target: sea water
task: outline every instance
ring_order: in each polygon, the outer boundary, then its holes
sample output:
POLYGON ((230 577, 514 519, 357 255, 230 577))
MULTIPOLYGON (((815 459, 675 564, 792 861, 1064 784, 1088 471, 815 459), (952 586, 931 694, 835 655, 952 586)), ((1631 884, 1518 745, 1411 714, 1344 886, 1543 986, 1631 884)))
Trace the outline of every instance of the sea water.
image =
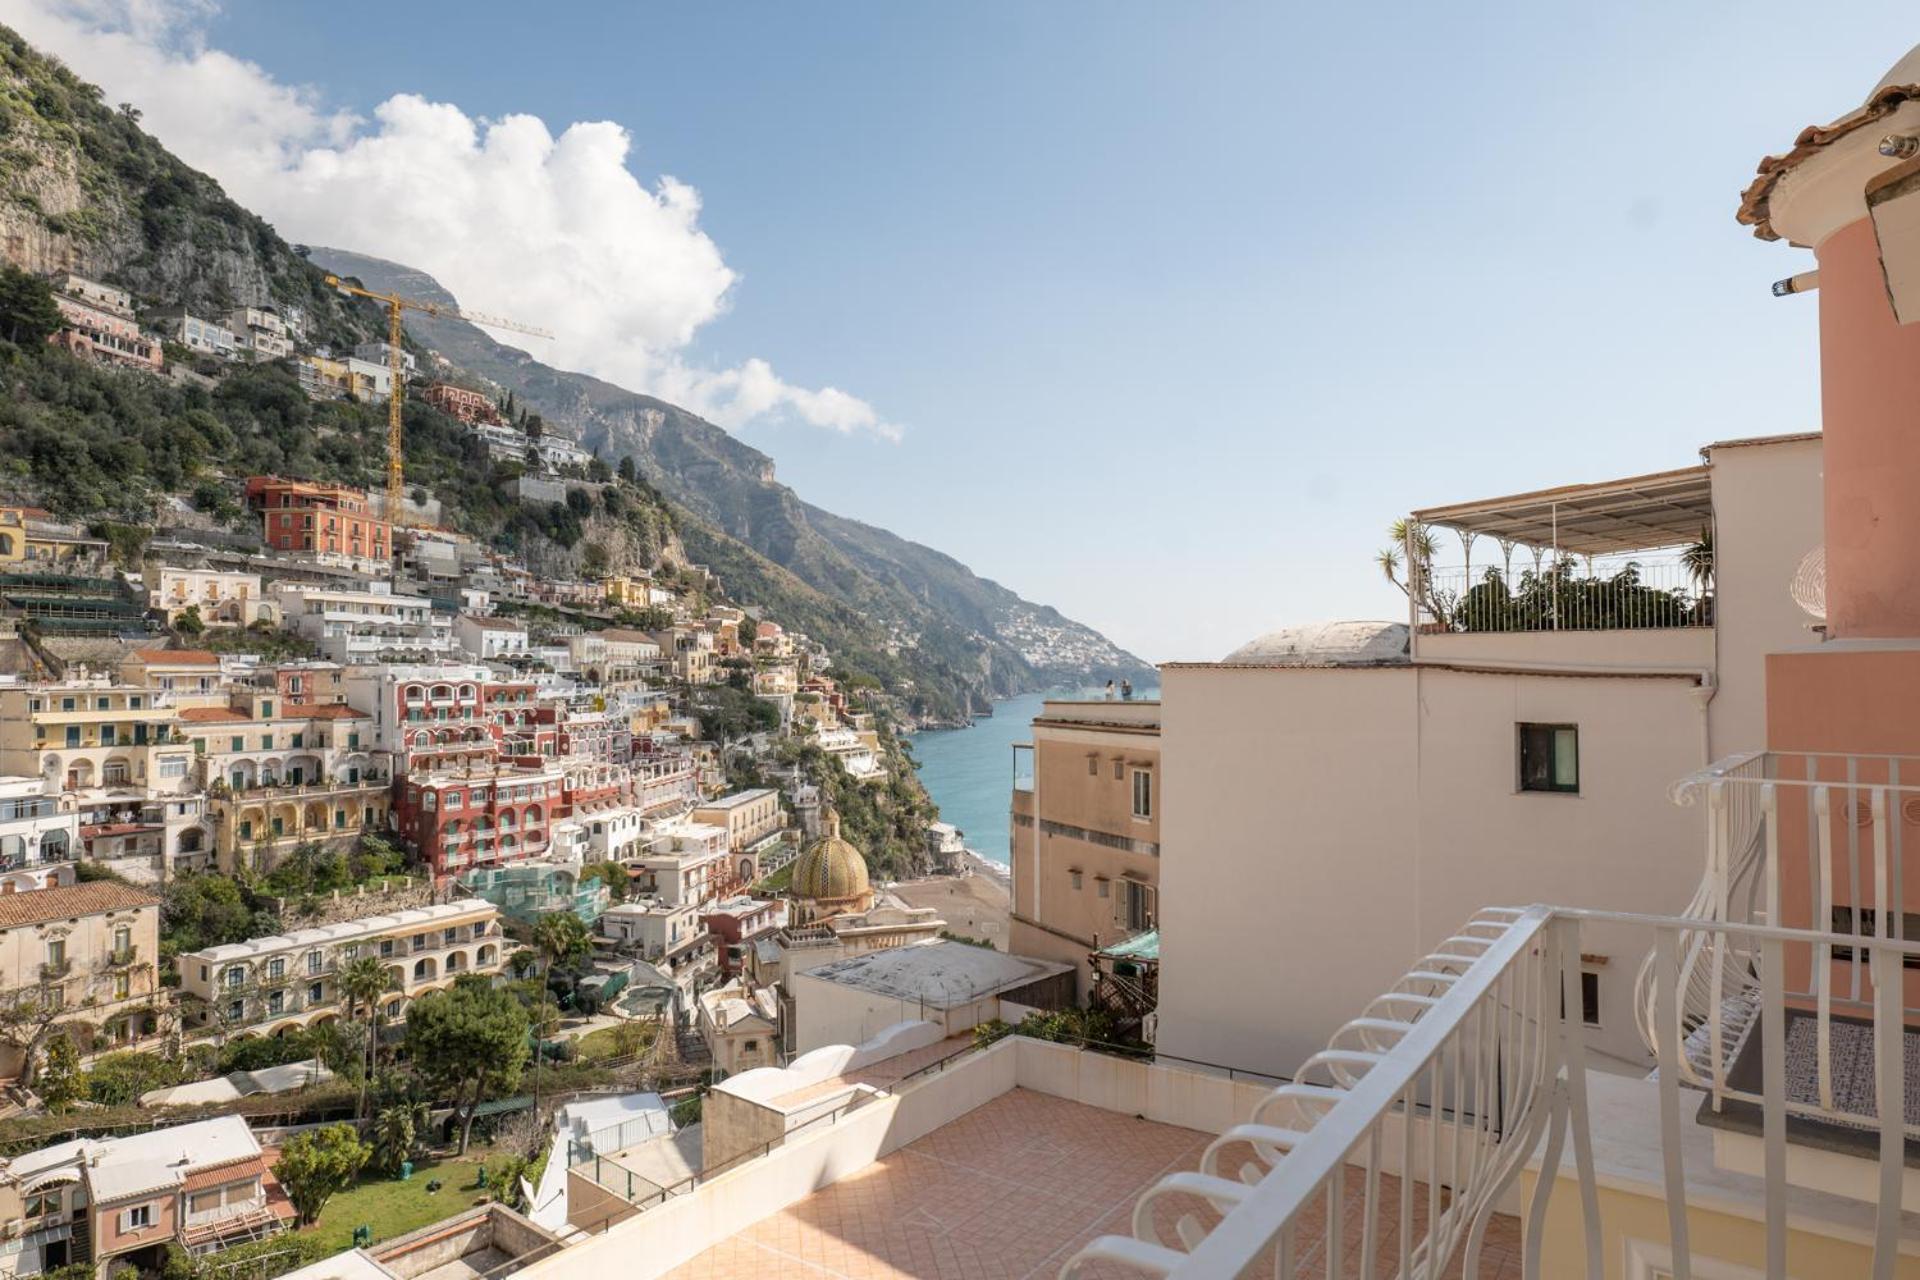
MULTIPOLYGON (((1047 699, 1102 697, 1101 688, 1050 690, 996 702, 993 716, 977 718, 971 727, 952 730, 926 730, 915 734, 910 745, 920 764, 919 777, 941 812, 941 819, 962 829, 966 845, 989 861, 1010 865, 1010 808, 1014 764, 1012 744, 1031 742, 1031 723, 1047 699)), ((1157 696, 1157 690, 1140 690, 1135 697, 1145 699, 1157 696)))

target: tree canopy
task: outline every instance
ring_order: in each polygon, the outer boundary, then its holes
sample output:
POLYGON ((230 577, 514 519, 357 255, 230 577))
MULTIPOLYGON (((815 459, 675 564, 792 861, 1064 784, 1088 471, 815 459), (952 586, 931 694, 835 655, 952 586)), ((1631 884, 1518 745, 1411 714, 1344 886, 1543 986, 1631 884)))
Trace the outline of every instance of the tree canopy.
POLYGON ((405 1038, 407 1055, 422 1080, 453 1108, 460 1127, 460 1152, 464 1154, 469 1144, 475 1109, 489 1097, 503 1095, 516 1087, 529 1054, 529 1019, 526 1009, 509 991, 494 988, 484 976, 465 975, 451 989, 422 996, 408 1008, 405 1038))
POLYGON ((351 1185, 372 1154, 370 1146, 362 1142, 352 1124, 338 1123, 295 1135, 283 1144, 274 1171, 297 1211, 302 1225, 312 1225, 329 1198, 351 1185))

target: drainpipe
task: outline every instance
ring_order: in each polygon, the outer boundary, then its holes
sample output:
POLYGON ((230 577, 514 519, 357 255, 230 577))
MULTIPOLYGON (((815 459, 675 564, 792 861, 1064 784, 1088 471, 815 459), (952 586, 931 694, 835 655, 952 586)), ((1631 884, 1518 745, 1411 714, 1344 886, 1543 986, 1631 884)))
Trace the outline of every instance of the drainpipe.
POLYGON ((1698 685, 1689 690, 1689 695, 1700 713, 1700 722, 1702 753, 1702 767, 1710 766, 1714 761, 1710 728, 1709 707, 1718 692, 1716 677, 1712 671, 1701 671, 1698 685))

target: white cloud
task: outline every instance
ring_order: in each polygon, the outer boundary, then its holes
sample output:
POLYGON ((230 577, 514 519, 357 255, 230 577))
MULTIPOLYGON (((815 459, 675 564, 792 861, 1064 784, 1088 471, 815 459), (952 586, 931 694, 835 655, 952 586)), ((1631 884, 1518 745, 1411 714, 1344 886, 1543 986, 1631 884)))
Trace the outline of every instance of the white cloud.
POLYGON ((556 332, 554 342, 495 333, 541 357, 677 402, 732 430, 757 420, 791 420, 834 431, 897 439, 900 433, 863 400, 837 388, 790 385, 759 357, 718 371, 691 363, 684 354, 700 329, 725 313, 737 276, 699 225, 700 194, 671 175, 645 186, 628 167, 631 136, 614 122, 574 122, 557 135, 529 114, 480 121, 455 106, 401 92, 380 105, 370 120, 330 108, 310 89, 282 84, 260 66, 206 46, 203 29, 213 0, 0 0, 0 16, 29 40, 103 87, 109 101, 135 104, 149 130, 185 161, 209 173, 292 240, 353 249, 427 270, 475 311, 507 315, 556 332))

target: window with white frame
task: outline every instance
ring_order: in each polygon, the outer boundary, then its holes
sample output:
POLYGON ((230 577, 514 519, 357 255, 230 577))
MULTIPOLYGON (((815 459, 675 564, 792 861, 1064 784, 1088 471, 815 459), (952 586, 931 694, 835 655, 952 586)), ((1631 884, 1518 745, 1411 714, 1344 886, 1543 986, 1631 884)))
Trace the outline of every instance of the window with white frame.
POLYGON ((1142 820, 1150 819, 1153 815, 1152 774, 1148 769, 1135 769, 1132 774, 1132 817, 1142 820))

